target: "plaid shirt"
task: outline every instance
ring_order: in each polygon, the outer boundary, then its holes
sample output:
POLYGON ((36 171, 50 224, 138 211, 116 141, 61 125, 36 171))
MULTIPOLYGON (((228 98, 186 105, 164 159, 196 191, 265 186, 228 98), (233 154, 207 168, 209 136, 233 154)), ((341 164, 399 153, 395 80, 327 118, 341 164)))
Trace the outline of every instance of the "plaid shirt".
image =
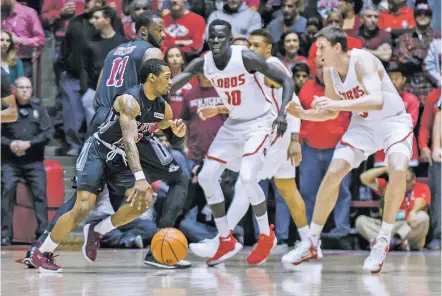
POLYGON ((422 105, 425 103, 427 95, 434 89, 437 87, 427 77, 424 72, 423 67, 424 66, 423 62, 428 52, 429 46, 433 39, 440 38, 440 35, 432 29, 430 28, 423 33, 421 37, 419 37, 416 31, 402 35, 398 40, 395 50, 394 55, 398 63, 404 67, 408 75, 405 90, 416 95, 419 99, 422 105))

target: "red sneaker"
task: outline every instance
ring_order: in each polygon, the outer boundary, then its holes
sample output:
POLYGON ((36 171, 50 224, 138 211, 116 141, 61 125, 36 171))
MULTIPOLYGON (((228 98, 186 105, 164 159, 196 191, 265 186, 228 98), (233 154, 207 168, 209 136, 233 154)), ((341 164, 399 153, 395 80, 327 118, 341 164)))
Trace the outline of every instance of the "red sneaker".
POLYGON ((269 236, 262 234, 260 234, 257 245, 251 253, 247 258, 247 262, 250 264, 258 265, 264 263, 267 258, 270 254, 271 250, 275 247, 277 243, 277 239, 274 232, 274 225, 270 225, 270 232, 269 236))
POLYGON ((231 230, 228 236, 224 238, 220 236, 219 239, 220 242, 216 253, 213 257, 208 259, 206 263, 210 266, 214 266, 221 263, 230 258, 239 252, 243 247, 234 237, 232 233, 232 231, 231 230))
POLYGON ((97 255, 98 250, 100 246, 100 240, 103 236, 101 234, 94 231, 95 224, 86 224, 84 227, 83 231, 84 235, 84 243, 82 247, 82 251, 83 255, 88 262, 93 263, 95 262, 97 255))
POLYGON ((62 272, 62 268, 55 264, 54 256, 53 253, 46 252, 42 253, 41 253, 39 249, 37 248, 30 258, 30 261, 33 266, 38 269, 39 272, 44 272, 55 273, 62 272))

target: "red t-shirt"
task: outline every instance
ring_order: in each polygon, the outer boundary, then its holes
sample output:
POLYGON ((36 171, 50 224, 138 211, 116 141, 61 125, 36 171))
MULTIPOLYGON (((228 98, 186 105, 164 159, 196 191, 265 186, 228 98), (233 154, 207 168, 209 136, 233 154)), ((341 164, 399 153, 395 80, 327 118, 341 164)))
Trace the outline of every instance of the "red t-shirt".
MULTIPOLYGON (((408 216, 409 212, 413 209, 415 200, 421 198, 425 200, 427 206, 431 205, 431 194, 428 185, 421 183, 416 183, 412 191, 405 196, 403 201, 399 209, 405 211, 405 220, 408 216)), ((381 196, 384 196, 386 188, 388 183, 385 179, 381 178, 377 178, 378 192, 375 192, 381 196)))
POLYGON ((414 19, 414 13, 412 8, 405 7, 400 9, 398 14, 393 14, 388 11, 381 11, 379 18, 379 23, 378 25, 380 29, 384 30, 387 28, 396 29, 400 29, 413 28, 417 26, 414 19))
MULTIPOLYGON (((310 74, 313 78, 314 77, 316 73, 316 54, 318 47, 317 49, 316 40, 312 45, 309 51, 308 63, 310 68, 310 74)), ((362 49, 362 44, 360 40, 354 37, 350 36, 347 35, 348 50, 350 50, 354 48, 361 49, 362 49)))
POLYGON ((435 115, 436 111, 434 107, 436 103, 441 96, 441 86, 433 91, 429 94, 425 103, 424 110, 421 118, 419 132, 418 140, 419 148, 422 149, 428 146, 428 144, 430 137, 433 125, 435 115))
POLYGON ((197 53, 202 50, 204 33, 205 33, 206 24, 204 18, 199 15, 189 11, 180 18, 176 20, 172 18, 171 12, 165 15, 164 14, 163 18, 165 25, 165 29, 166 37, 163 44, 163 51, 172 46, 176 45, 174 41, 181 40, 189 40, 193 41, 190 45, 186 45, 181 47, 182 51, 187 52, 193 53, 197 53))
MULTIPOLYGON (((323 122, 317 122, 301 120, 300 138, 310 147, 318 149, 326 149, 335 148, 349 125, 351 113, 349 112, 340 112, 339 116, 336 119, 323 122)), ((301 89, 299 96, 300 102, 304 109, 312 109, 311 105, 314 99, 314 96, 324 96, 325 88, 314 80, 308 80, 301 89)))

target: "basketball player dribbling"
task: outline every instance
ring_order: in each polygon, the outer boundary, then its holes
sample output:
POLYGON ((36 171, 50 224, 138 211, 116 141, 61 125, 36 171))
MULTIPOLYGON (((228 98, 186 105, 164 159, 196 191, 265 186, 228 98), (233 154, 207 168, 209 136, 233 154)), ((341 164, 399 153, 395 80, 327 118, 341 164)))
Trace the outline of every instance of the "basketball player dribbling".
POLYGON ((413 130, 411 117, 406 112, 404 104, 380 61, 372 54, 367 51, 355 49, 348 51, 346 35, 342 29, 335 27, 327 27, 317 33, 318 57, 324 66, 325 97, 315 97, 313 104, 314 110, 304 110, 297 104, 290 103, 287 109, 288 113, 303 120, 322 121, 336 118, 340 111, 352 111, 353 115, 348 129, 337 146, 331 163, 318 191, 313 218, 310 228, 310 240, 297 245, 294 250, 284 256, 282 260, 296 265, 306 260, 317 258, 317 246, 322 229, 337 200, 340 184, 345 175, 352 169, 357 167, 372 154, 381 149, 386 150, 386 162, 390 179, 386 190, 383 220, 380 231, 369 256, 364 263, 363 268, 373 273, 380 272, 388 251, 392 228, 406 189, 406 174, 412 151, 413 130))
MULTIPOLYGON (((283 135, 287 126, 286 117, 284 113, 285 107, 292 98, 294 88, 290 77, 255 53, 242 46, 230 46, 231 36, 231 26, 228 22, 221 20, 216 20, 210 23, 208 41, 211 51, 203 57, 198 58, 191 62, 184 72, 177 76, 173 80, 172 92, 186 83, 198 73, 203 73, 210 80, 228 108, 229 117, 219 131, 210 147, 198 178, 212 212, 220 236, 218 249, 214 256, 208 259, 207 264, 211 266, 218 264, 235 255, 243 247, 232 235, 231 227, 226 218, 224 197, 218 180, 225 168, 231 168, 240 164, 239 173, 239 178, 243 185, 245 193, 250 199, 259 226, 261 237, 257 245, 247 259, 250 264, 260 264, 266 259, 277 242, 275 234, 268 224, 267 210, 264 193, 258 183, 259 179, 258 173, 262 168, 269 145, 269 135, 272 130, 272 123, 277 126, 277 132, 283 135), (271 101, 266 95, 255 72, 260 72, 282 86, 282 102, 280 111, 276 119, 271 110, 271 101)), ((208 118, 217 113, 212 108, 201 108, 200 116, 208 118)))
MULTIPOLYGON (((298 141, 300 124, 300 119, 290 116, 287 118, 288 126, 288 131, 281 137, 276 134, 271 134, 271 145, 269 149, 262 169, 258 175, 260 180, 269 179, 274 178, 275 184, 289 208, 293 220, 297 227, 301 240, 308 241, 309 237, 309 228, 307 220, 304 201, 298 190, 295 179, 296 166, 300 163, 302 158, 300 145, 298 141), (287 157, 282 157, 282 155, 287 155, 287 157)), ((271 55, 273 40, 269 31, 265 29, 259 29, 252 32, 249 41, 249 49, 255 52, 277 67, 289 76, 292 74, 279 59, 271 55)), ((229 226, 233 228, 237 225, 246 213, 250 205, 250 200, 245 192, 241 181, 236 182, 235 195, 227 213, 227 218, 229 226)), ((259 78, 263 80, 263 86, 265 91, 272 99, 272 111, 276 114, 279 112, 282 101, 282 89, 280 85, 259 73, 259 78)), ((205 240, 199 243, 189 244, 193 253, 201 257, 210 257, 214 255, 218 246, 219 240, 217 236, 210 240, 205 240)), ((292 101, 299 103, 298 97, 294 94, 292 101)))

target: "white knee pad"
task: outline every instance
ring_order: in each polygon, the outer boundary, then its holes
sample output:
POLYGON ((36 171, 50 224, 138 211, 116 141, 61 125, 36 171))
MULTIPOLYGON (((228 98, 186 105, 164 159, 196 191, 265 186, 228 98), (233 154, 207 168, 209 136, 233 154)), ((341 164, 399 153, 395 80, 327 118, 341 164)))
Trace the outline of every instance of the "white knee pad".
POLYGON ((219 181, 221 175, 224 170, 224 166, 218 162, 206 159, 204 162, 203 167, 201 171, 198 176, 198 181, 204 192, 209 205, 219 203, 224 201, 224 198, 219 181))

